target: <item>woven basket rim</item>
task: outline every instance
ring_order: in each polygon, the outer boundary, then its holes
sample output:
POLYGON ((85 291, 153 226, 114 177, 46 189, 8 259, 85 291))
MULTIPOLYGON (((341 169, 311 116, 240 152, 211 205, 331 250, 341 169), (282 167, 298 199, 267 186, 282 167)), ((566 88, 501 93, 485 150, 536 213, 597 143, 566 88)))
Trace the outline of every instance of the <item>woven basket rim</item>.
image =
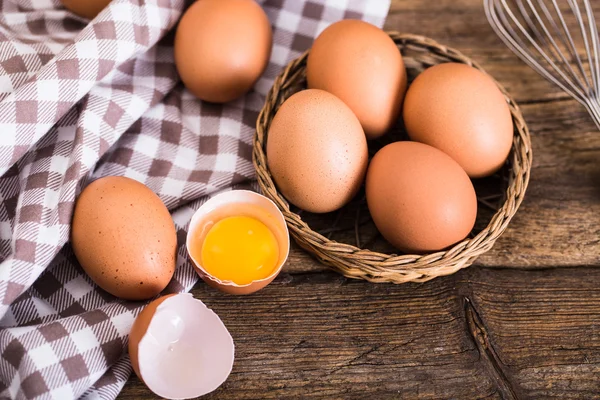
POLYGON ((263 193, 273 201, 283 213, 291 235, 298 244, 318 258, 324 264, 334 268, 347 277, 364 279, 369 281, 402 283, 411 281, 422 282, 439 276, 451 274, 472 264, 477 257, 489 250, 508 225, 522 201, 529 181, 532 158, 531 144, 529 131, 518 105, 505 89, 478 64, 457 50, 441 44, 425 36, 388 31, 388 35, 393 39, 401 52, 408 50, 417 52, 420 57, 405 57, 405 64, 409 70, 414 62, 427 67, 443 62, 455 62, 467 64, 481 71, 492 78, 503 94, 510 109, 514 127, 513 145, 509 157, 509 180, 504 203, 495 213, 485 228, 473 237, 465 239, 446 250, 425 254, 388 254, 365 249, 328 239, 312 229, 299 215, 291 211, 288 201, 278 191, 268 169, 265 147, 268 130, 273 117, 283 101, 283 94, 297 79, 303 79, 308 51, 289 63, 275 80, 257 120, 253 144, 253 161, 259 185, 263 193))

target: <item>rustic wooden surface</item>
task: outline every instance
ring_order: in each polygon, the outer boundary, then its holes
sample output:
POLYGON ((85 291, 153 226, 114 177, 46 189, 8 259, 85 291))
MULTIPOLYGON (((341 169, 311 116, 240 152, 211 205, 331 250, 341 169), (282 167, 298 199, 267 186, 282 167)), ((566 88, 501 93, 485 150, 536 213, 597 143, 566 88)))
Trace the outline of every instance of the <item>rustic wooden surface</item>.
MULTIPOLYGON (((534 161, 530 186, 521 209, 492 251, 478 259, 478 266, 424 284, 380 285, 348 280, 325 269, 295 246, 283 273, 269 287, 250 297, 232 297, 198 284, 193 293, 219 314, 236 340, 236 361, 230 379, 208 399, 296 398, 378 398, 600 399, 600 190, 600 134, 583 108, 520 62, 495 36, 485 18, 481 0, 446 0, 440 1, 394 0, 385 28, 425 35, 464 52, 477 61, 511 92, 521 107, 532 133, 534 161)), ((134 376, 120 395, 120 399, 154 398, 134 376)))

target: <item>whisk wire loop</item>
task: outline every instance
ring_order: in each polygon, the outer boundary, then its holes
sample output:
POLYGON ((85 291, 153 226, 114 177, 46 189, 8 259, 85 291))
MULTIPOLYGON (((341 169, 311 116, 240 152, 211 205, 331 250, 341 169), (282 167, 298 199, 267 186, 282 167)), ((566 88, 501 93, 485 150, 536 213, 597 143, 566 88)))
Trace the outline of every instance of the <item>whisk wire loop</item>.
POLYGON ((598 34, 598 28, 590 0, 484 0, 484 9, 491 26, 508 47, 533 69, 583 105, 592 117, 599 130, 600 128, 600 40, 598 34))

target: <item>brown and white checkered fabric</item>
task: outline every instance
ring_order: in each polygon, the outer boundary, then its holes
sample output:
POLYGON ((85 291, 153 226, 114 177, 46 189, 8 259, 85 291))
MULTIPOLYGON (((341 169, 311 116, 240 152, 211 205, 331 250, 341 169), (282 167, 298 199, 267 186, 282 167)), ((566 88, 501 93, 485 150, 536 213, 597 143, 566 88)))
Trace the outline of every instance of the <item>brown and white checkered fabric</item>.
POLYGON ((178 268, 166 292, 188 291, 198 279, 186 258, 184 246, 187 224, 194 211, 210 194, 253 181, 251 150, 254 123, 273 78, 287 62, 309 47, 317 34, 329 24, 343 18, 360 18, 381 26, 389 8, 389 0, 260 0, 274 27, 274 45, 270 64, 251 94, 224 106, 201 103, 181 86, 173 62, 173 29, 189 0, 115 0, 92 22, 79 18, 61 8, 59 0, 0 0, 0 398, 27 399, 115 398, 132 371, 125 351, 128 332, 142 303, 123 302, 98 289, 81 270, 68 243, 70 221, 75 200, 82 187, 92 179, 108 175, 124 175, 143 182, 156 192, 172 212, 179 236, 178 268))

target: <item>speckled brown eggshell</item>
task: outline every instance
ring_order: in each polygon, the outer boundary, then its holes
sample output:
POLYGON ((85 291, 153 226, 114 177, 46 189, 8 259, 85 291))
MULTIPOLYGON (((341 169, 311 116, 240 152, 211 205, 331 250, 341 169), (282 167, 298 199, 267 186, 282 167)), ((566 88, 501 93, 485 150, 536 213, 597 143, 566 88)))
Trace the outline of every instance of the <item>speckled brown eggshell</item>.
POLYGON ((401 54, 394 42, 386 33, 377 27, 366 22, 357 20, 342 20, 329 26, 316 39, 309 54, 307 62, 307 87, 325 90, 337 96, 349 106, 358 118, 368 139, 374 139, 384 134, 397 121, 407 86, 407 75, 401 54))
POLYGON ((61 0, 64 7, 76 14, 84 18, 90 19, 94 19, 106 6, 108 6, 111 0, 61 0))
POLYGON ((369 166, 366 181, 366 192, 368 207, 376 226, 387 241, 404 252, 422 253, 441 250, 450 246, 465 238, 473 228, 477 212, 477 201, 475 191, 469 178, 461 167, 450 157, 436 148, 418 142, 395 142, 384 147, 376 153, 369 166))
POLYGON ((268 166, 275 182, 281 192, 290 202, 307 211, 318 213, 330 212, 340 208, 351 200, 356 194, 363 182, 368 162, 367 142, 359 121, 349 108, 337 97, 325 91, 314 89, 308 89, 295 94, 285 101, 273 119, 268 133, 267 148, 268 166))
POLYGON ((408 89, 403 108, 403 117, 408 135, 413 140, 428 144, 445 152, 460 164, 470 177, 477 178, 491 175, 503 165, 509 154, 513 139, 513 126, 511 114, 506 101, 500 90, 492 79, 480 71, 465 64, 453 63, 445 63, 428 68, 419 75, 408 89))
POLYGON ((272 276, 268 278, 259 281, 255 281, 250 284, 241 286, 239 285, 225 285, 216 281, 216 280, 205 273, 192 261, 195 269, 205 283, 214 289, 221 290, 222 292, 234 295, 247 295, 252 294, 262 289, 271 283, 275 279, 277 275, 272 276))
POLYGON ((272 42, 272 30, 267 16, 258 3, 253 0, 198 0, 185 12, 177 28, 174 45, 175 63, 180 76, 187 89, 200 99, 208 102, 223 103, 236 99, 250 90, 266 68, 270 57, 272 42))
POLYGON ((83 269, 98 286, 117 297, 129 300, 142 300, 154 297, 164 289, 172 278, 175 268, 177 238, 174 224, 169 212, 158 196, 140 182, 124 177, 111 176, 98 179, 87 186, 77 200, 72 223, 71 238, 74 252, 83 269))

